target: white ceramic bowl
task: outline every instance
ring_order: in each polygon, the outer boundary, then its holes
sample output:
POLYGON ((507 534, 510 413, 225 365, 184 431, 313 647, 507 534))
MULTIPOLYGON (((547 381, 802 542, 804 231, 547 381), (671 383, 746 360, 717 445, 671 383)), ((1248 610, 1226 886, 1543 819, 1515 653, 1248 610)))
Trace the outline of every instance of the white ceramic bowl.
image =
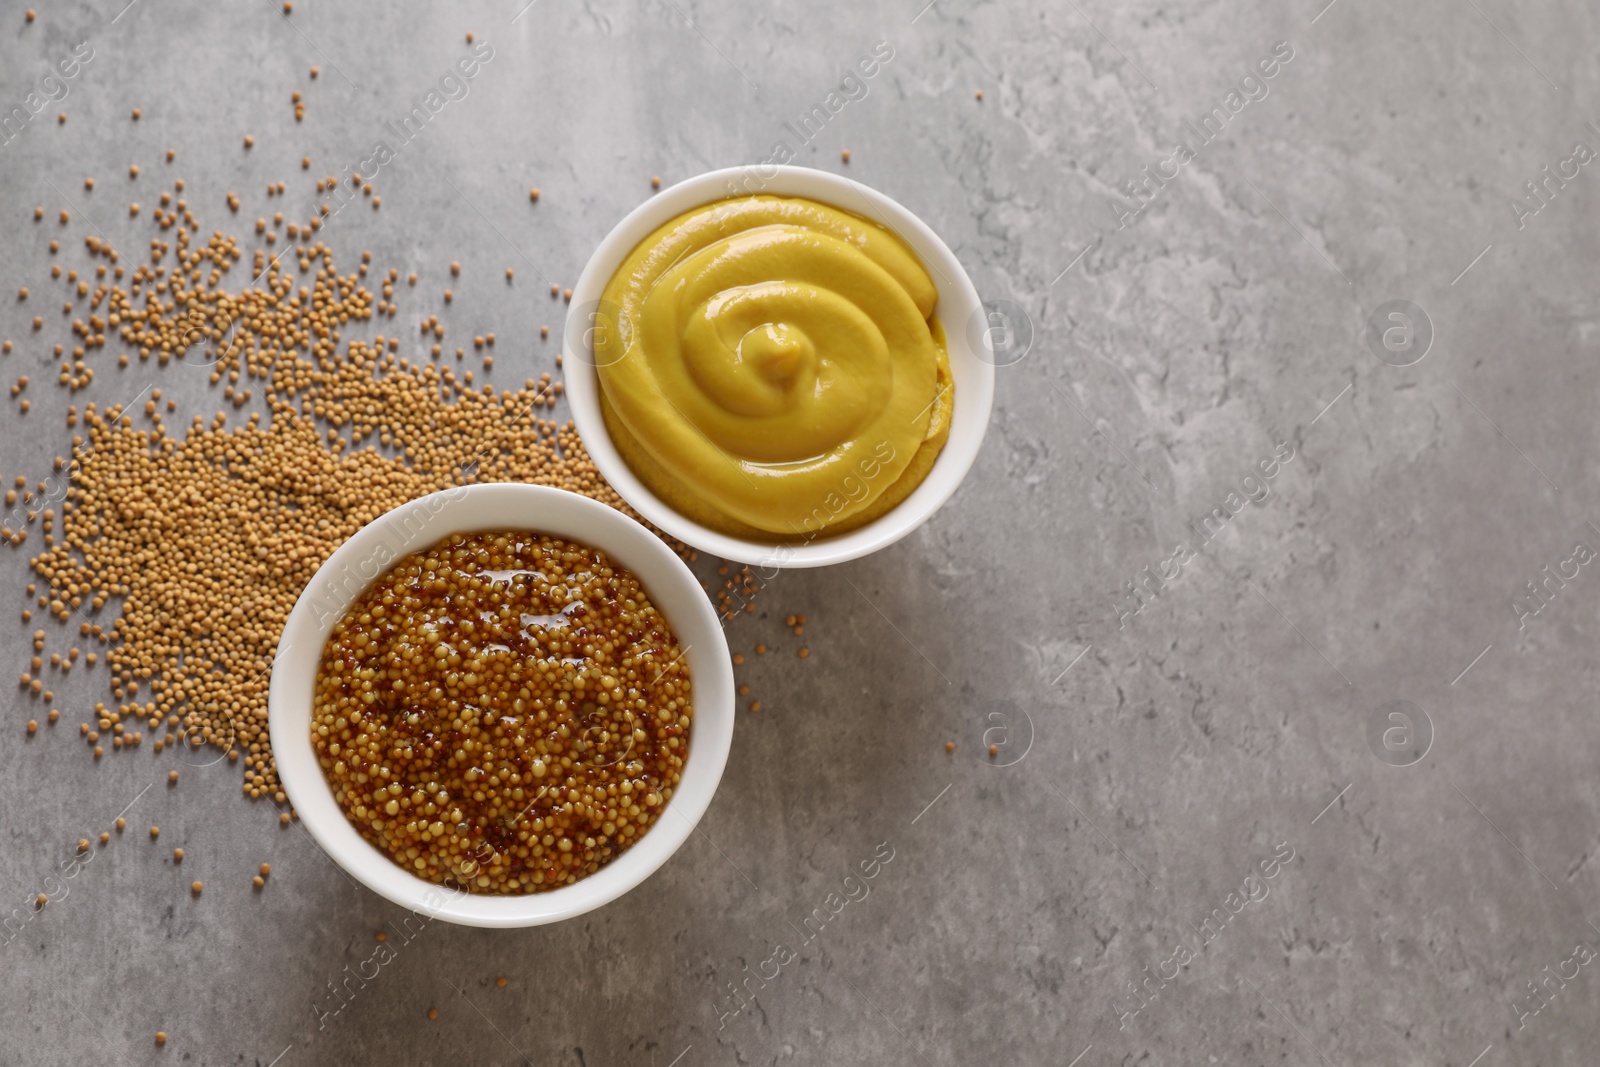
POLYGON ((573 289, 563 345, 565 391, 576 427, 599 472, 636 511, 661 529, 695 548, 732 560, 765 567, 794 568, 823 566, 857 558, 891 545, 925 522, 955 491, 977 457, 990 418, 994 388, 994 356, 983 352, 992 342, 974 286, 951 250, 927 225, 892 198, 844 177, 803 167, 757 165, 713 171, 685 181, 655 195, 624 217, 597 247, 573 289), (684 516, 651 492, 626 464, 609 437, 602 415, 587 312, 597 307, 605 287, 623 259, 652 231, 683 212, 731 196, 757 193, 804 197, 863 216, 896 233, 917 253, 938 286, 937 316, 944 327, 955 387, 954 417, 948 441, 926 478, 900 505, 860 529, 802 544, 748 540, 722 534, 684 516))
POLYGON ((731 745, 735 704, 733 677, 728 649, 711 602, 685 564, 655 535, 630 518, 592 499, 557 489, 516 484, 481 484, 440 491, 383 515, 352 536, 325 563, 292 609, 274 662, 269 697, 269 722, 274 756, 283 786, 303 825, 338 865, 372 890, 405 908, 464 925, 501 928, 537 925, 579 915, 615 899, 649 877, 688 838, 713 797, 731 745), (570 539, 602 550, 637 576, 673 630, 690 665, 695 713, 688 756, 678 788, 657 821, 626 851, 590 877, 552 891, 519 896, 470 895, 418 879, 362 838, 337 804, 309 740, 314 680, 326 638, 346 609, 401 556, 427 548, 455 532, 529 530, 570 539))

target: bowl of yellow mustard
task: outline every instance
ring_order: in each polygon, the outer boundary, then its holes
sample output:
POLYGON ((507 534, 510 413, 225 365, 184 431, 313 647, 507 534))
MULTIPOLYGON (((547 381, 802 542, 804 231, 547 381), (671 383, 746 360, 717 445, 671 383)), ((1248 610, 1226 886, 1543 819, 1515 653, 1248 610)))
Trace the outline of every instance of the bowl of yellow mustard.
POLYGON ((966 328, 983 315, 976 290, 951 250, 926 224, 891 198, 845 177, 795 166, 752 166, 709 172, 665 190, 627 214, 599 245, 573 289, 564 338, 566 390, 576 427, 599 471, 646 520, 691 546, 736 561, 767 567, 809 567, 844 562, 890 545, 921 525, 952 495, 976 459, 992 411, 994 363, 975 347, 984 333, 966 328))

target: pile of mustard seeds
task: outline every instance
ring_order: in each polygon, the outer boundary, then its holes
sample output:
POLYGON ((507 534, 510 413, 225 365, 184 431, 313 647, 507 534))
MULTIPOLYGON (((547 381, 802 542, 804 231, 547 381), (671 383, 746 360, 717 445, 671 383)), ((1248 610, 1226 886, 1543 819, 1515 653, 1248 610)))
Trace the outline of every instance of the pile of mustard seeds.
MULTIPOLYGON (((163 420, 177 409, 156 387, 114 386, 135 395, 115 406, 70 407, 65 422, 75 430, 70 457, 57 460, 55 478, 69 481, 63 496, 21 479, 9 493, 0 538, 19 547, 36 532, 44 544, 30 564, 48 588, 29 587, 39 606, 89 644, 88 667, 103 657, 115 702, 98 706, 80 732, 101 756, 103 733, 115 749, 140 745, 147 729, 155 747, 216 745, 244 763, 244 793, 284 802, 267 735, 267 693, 272 660, 290 608, 322 563, 343 541, 374 517, 428 493, 471 482, 515 481, 577 491, 632 514, 594 468, 571 426, 546 419, 563 388, 546 373, 512 390, 473 385, 473 371, 399 357, 400 337, 343 338, 343 330, 397 317, 395 269, 371 290, 369 253, 352 272, 340 274, 329 246, 311 240, 320 226, 258 220, 255 230, 280 251, 247 250, 219 231, 202 243, 179 180, 148 215, 154 229, 148 262, 129 267, 118 250, 95 235, 84 239, 94 269, 52 274, 64 287, 63 315, 73 314, 71 347, 55 345, 59 385, 76 393, 94 378, 90 363, 108 345, 119 350, 117 366, 154 362, 169 374, 204 373, 232 407, 266 407, 230 423, 226 411, 175 429, 163 420)), ((48 672, 71 670, 81 650, 44 657, 42 632, 21 687, 49 704, 48 672)), ((439 361, 446 327, 434 315, 422 321, 421 344, 439 361)), ((474 355, 492 367, 493 334, 473 338, 474 355)))

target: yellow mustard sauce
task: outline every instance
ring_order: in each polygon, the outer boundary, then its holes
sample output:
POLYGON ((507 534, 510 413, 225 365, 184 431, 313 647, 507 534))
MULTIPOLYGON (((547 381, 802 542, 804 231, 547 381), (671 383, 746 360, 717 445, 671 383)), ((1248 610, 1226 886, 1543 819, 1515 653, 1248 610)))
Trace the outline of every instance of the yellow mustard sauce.
POLYGON ((953 390, 944 336, 934 315, 938 290, 917 257, 898 236, 866 219, 810 200, 762 195, 724 200, 686 212, 656 230, 631 252, 606 285, 593 337, 606 428, 630 468, 658 496, 691 519, 733 536, 789 540, 855 529, 899 504, 924 479, 948 437, 953 390))

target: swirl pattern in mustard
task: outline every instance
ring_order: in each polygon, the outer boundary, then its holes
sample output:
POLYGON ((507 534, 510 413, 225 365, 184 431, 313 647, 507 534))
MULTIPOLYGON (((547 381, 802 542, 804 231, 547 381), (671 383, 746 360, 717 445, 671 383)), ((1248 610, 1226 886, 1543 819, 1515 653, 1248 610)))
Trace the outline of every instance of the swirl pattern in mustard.
POLYGON ((953 390, 943 335, 934 316, 937 288, 914 253, 892 232, 853 214, 805 199, 757 195, 720 201, 682 214, 652 233, 631 252, 606 285, 592 337, 608 431, 629 466, 653 492, 693 520, 738 537, 797 539, 859 527, 901 502, 927 474, 948 436, 953 390))

